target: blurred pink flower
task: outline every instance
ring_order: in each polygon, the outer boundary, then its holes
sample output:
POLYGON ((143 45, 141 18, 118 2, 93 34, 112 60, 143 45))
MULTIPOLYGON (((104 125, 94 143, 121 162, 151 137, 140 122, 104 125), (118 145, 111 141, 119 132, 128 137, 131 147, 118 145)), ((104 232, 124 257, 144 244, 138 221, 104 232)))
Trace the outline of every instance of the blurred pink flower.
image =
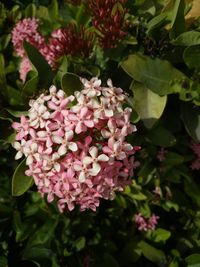
POLYGON ((25 51, 23 47, 23 42, 25 41, 31 44, 37 48, 39 49, 44 45, 45 41, 44 37, 41 35, 38 29, 39 27, 38 20, 35 18, 25 18, 17 23, 12 31, 12 42, 14 46, 16 52, 20 57, 24 57, 26 55, 25 51))
POLYGON ((20 79, 21 79, 23 83, 25 83, 27 75, 28 72, 32 70, 32 67, 30 63, 28 58, 27 57, 23 57, 19 67, 20 79))
POLYGON ((122 5, 122 6, 128 1, 126 0, 122 0, 118 1, 114 0, 108 0, 104 1, 100 0, 89 0, 89 7, 92 17, 92 22, 94 27, 100 32, 99 36, 99 40, 102 47, 107 48, 109 48, 116 47, 118 42, 123 39, 126 35, 127 23, 125 19, 125 16, 127 12, 127 8, 119 8, 118 5, 122 5))
POLYGON ((191 167, 192 170, 200 170, 200 143, 196 143, 192 142, 190 146, 190 147, 195 155, 196 155, 196 159, 192 162, 191 167))
POLYGON ((164 148, 162 146, 161 148, 158 152, 157 155, 157 159, 161 162, 165 160, 165 157, 168 151, 164 148))
POLYGON ((56 29, 54 32, 52 32, 47 44, 41 49, 41 52, 46 59, 50 66, 51 65, 54 69, 55 67, 56 69, 59 58, 65 55, 79 56, 84 57, 88 57, 92 49, 93 43, 93 34, 91 33, 87 33, 85 28, 82 26, 79 30, 75 24, 72 23, 67 26, 68 27, 56 29))
POLYGON ((142 216, 141 213, 139 213, 134 215, 134 220, 139 231, 146 231, 151 230, 151 231, 155 230, 155 228, 158 222, 159 216, 157 216, 154 214, 152 214, 152 216, 148 218, 147 219, 142 216))

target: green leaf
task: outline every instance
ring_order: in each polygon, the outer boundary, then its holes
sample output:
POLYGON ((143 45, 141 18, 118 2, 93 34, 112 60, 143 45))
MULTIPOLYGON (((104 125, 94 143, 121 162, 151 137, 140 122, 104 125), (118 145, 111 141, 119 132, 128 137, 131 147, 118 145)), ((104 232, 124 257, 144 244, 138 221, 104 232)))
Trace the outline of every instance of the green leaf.
POLYGON ((168 14, 166 13, 162 13, 158 15, 159 16, 154 17, 148 22, 147 27, 148 30, 146 31, 149 33, 153 30, 163 25, 164 24, 166 24, 168 22, 167 17, 168 19, 168 14))
POLYGON ((147 88, 143 85, 139 83, 133 83, 131 87, 132 92, 133 90, 134 98, 134 103, 133 105, 136 111, 142 120, 146 128, 152 128, 152 127, 161 116, 163 112, 166 105, 167 100, 167 96, 162 97, 147 88))
POLYGON ((187 195, 189 195, 196 205, 200 206, 200 191, 199 187, 193 180, 188 178, 184 182, 184 189, 187 195))
POLYGON ((45 248, 41 246, 35 246, 24 250, 22 257, 23 260, 35 260, 35 261, 43 259, 47 259, 51 260, 52 254, 52 250, 45 248))
POLYGON ((169 94, 174 92, 174 88, 170 85, 176 80, 181 79, 185 77, 183 73, 182 73, 171 65, 168 61, 159 59, 153 59, 149 57, 138 54, 134 54, 129 56, 126 60, 121 63, 121 66, 125 72, 129 75, 135 80, 144 84, 148 88, 158 95, 164 95, 169 94))
POLYGON ((26 192, 32 185, 33 183, 33 178, 25 175, 25 171, 27 168, 25 163, 26 159, 24 159, 17 167, 13 175, 12 180, 12 195, 15 196, 19 196, 26 192))
POLYGON ((65 91, 65 92, 68 96, 74 94, 75 91, 79 91, 82 90, 83 86, 83 85, 80 80, 79 76, 78 76, 75 74, 69 72, 67 73, 66 73, 62 76, 61 85, 62 90, 65 91))
POLYGON ((187 47, 184 52, 183 57, 184 60, 186 64, 189 68, 195 68, 200 70, 200 45, 195 46, 187 47))
POLYGON ((48 219, 46 223, 36 231, 32 237, 30 239, 28 243, 27 247, 31 247, 37 245, 42 245, 46 243, 47 241, 51 239, 54 233, 56 227, 58 223, 58 219, 57 217, 53 217, 53 218, 48 219))
POLYGON ((108 267, 119 267, 119 264, 118 263, 112 255, 107 253, 104 253, 101 258, 100 261, 101 262, 95 263, 95 267, 103 267, 101 266, 108 267))
POLYGON ((164 164, 169 165, 179 165, 183 163, 184 161, 184 157, 174 152, 167 152, 167 153, 163 162, 164 164))
POLYGON ((184 103, 184 101, 181 105, 181 117, 182 119, 187 132, 196 142, 200 142, 200 107, 192 105, 191 103, 184 103))
POLYGON ((58 16, 59 15, 58 4, 57 0, 51 0, 51 3, 49 7, 48 8, 49 14, 51 18, 52 19, 56 19, 58 16))
POLYGON ((147 136, 148 140, 149 140, 155 145, 157 145, 163 147, 168 147, 173 146, 176 142, 176 140, 173 134, 165 128, 161 126, 159 126, 155 128, 148 132, 147 136))
POLYGON ((5 63, 3 54, 0 54, 0 82, 1 94, 5 97, 7 97, 7 85, 5 73, 5 63))
POLYGON ((7 88, 7 92, 8 100, 10 105, 13 106, 17 107, 22 106, 24 105, 23 100, 21 94, 22 93, 18 90, 17 90, 14 88, 8 85, 7 88))
POLYGON ((75 239, 75 244, 74 244, 78 252, 79 251, 81 250, 84 249, 86 241, 85 237, 81 236, 83 237, 79 237, 76 241, 75 239))
POLYGON ((173 4, 174 3, 172 11, 170 12, 171 16, 171 24, 172 28, 170 33, 170 37, 173 38, 174 38, 180 34, 185 31, 185 21, 184 17, 185 1, 179 0, 173 0, 173 4))
POLYGON ((155 248, 144 241, 142 241, 139 243, 139 247, 142 251, 142 254, 150 261, 157 264, 159 266, 161 266, 165 264, 166 263, 166 259, 165 255, 163 251, 155 248))
POLYGON ((188 31, 181 34, 173 41, 171 42, 175 45, 183 46, 187 46, 200 45, 200 32, 192 30, 193 31, 188 31))
POLYGON ((23 115, 26 116, 28 115, 28 111, 19 111, 8 109, 5 110, 14 117, 19 118, 23 115))
POLYGON ((44 87, 48 86, 52 83, 53 77, 53 73, 50 66, 45 59, 40 53, 37 48, 26 42, 24 42, 24 48, 28 57, 30 61, 37 71, 38 72, 39 80, 39 84, 41 88, 44 87))
POLYGON ((28 98, 29 96, 33 96, 34 93, 37 92, 38 88, 37 89, 39 79, 37 71, 32 71, 33 77, 25 83, 25 84, 22 90, 22 97, 24 98, 28 98))
POLYGON ((196 254, 198 253, 194 254, 193 254, 185 258, 186 263, 188 264, 187 267, 200 267, 200 254, 196 254))
POLYGON ((8 263, 6 258, 2 256, 0 256, 0 266, 3 267, 8 267, 8 263))
POLYGON ((158 228, 154 231, 153 231, 151 236, 153 240, 153 241, 158 242, 164 242, 170 238, 171 234, 171 232, 161 228, 158 228))
POLYGON ((30 3, 26 8, 24 12, 25 13, 25 17, 29 18, 30 17, 35 17, 36 15, 36 5, 32 3, 30 3))

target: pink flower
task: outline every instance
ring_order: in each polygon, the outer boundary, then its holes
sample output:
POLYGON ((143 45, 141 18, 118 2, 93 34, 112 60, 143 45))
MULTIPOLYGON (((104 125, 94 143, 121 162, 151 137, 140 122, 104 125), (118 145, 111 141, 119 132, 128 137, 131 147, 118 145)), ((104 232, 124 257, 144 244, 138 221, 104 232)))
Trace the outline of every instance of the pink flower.
POLYGON ((96 175, 100 172, 101 168, 101 164, 100 166, 99 162, 105 162, 109 161, 109 157, 104 154, 102 154, 98 155, 98 151, 97 147, 94 146, 90 148, 89 152, 90 156, 87 156, 83 158, 83 164, 87 165, 85 166, 92 164, 92 170, 95 175, 96 175))
POLYGON ((24 57, 25 55, 25 51, 23 47, 23 42, 25 41, 31 44, 37 48, 39 49, 44 45, 45 41, 44 37, 39 33, 38 29, 39 27, 38 20, 34 18, 25 18, 17 23, 14 28, 12 32, 12 42, 14 46, 16 52, 20 57, 24 57))
POLYGON ((142 213, 139 213, 134 215, 134 220, 136 224, 139 231, 146 231, 151 230, 149 231, 154 231, 156 226, 158 222, 159 216, 154 215, 156 214, 152 214, 152 216, 147 219, 144 218, 141 214, 142 213))
POLYGON ((107 48, 109 48, 116 47, 118 42, 124 38, 126 34, 127 22, 126 24, 125 17, 127 11, 124 7, 120 8, 120 10, 116 7, 117 3, 121 4, 122 6, 128 1, 126 0, 118 0, 120 1, 112 0, 108 0, 104 1, 100 0, 89 0, 89 5, 90 11, 92 15, 92 22, 94 27, 100 32, 99 36, 99 40, 102 47, 107 48))
POLYGON ((28 72, 32 70, 32 67, 27 57, 23 57, 21 62, 20 64, 19 71, 20 75, 20 79, 21 79, 23 83, 25 83, 28 72))
POLYGON ((161 162, 165 160, 165 157, 168 151, 166 150, 164 149, 166 148, 160 147, 162 148, 158 151, 157 158, 160 162, 161 162))
POLYGON ((29 133, 28 129, 29 131, 29 125, 28 121, 26 117, 22 115, 20 119, 20 123, 16 122, 13 123, 12 126, 15 130, 17 130, 18 133, 17 134, 15 138, 17 140, 21 140, 29 133))
POLYGON ((53 136, 53 140, 55 144, 61 144, 61 145, 58 149, 58 154, 61 156, 66 154, 67 153, 67 149, 71 150, 72 151, 77 151, 78 149, 77 144, 75 142, 71 142, 71 141, 73 138, 74 134, 72 130, 68 131, 66 131, 64 136, 63 138, 59 136, 55 135, 53 136))
MULTIPOLYGON (((133 156, 140 147, 134 147, 126 141, 126 136, 137 129, 130 123, 130 109, 123 110, 123 104, 126 98, 122 90, 111 86, 111 81, 109 81, 109 87, 101 87, 101 81, 95 77, 89 81, 82 78, 84 89, 79 92, 75 92, 74 96, 66 96, 62 90, 57 91, 55 86, 51 86, 48 95, 42 94, 35 100, 30 100, 29 104, 30 106, 27 117, 22 116, 20 122, 13 123, 13 127, 17 133, 13 147, 17 150, 16 159, 20 158, 24 155, 26 159, 27 169, 25 173, 29 176, 33 176, 36 185, 42 196, 47 195, 47 201, 50 202, 56 199, 58 203, 58 208, 61 213, 66 209, 71 210, 77 205, 80 206, 81 212, 88 208, 95 211, 99 204, 101 198, 108 199, 113 199, 115 195, 115 191, 123 191, 125 186, 131 183, 129 177, 133 175, 133 171, 139 164, 133 156)), ((155 221, 151 220, 151 229, 154 222, 155 221)))
POLYGON ((196 155, 196 159, 192 162, 191 167, 192 170, 200 170, 200 143, 196 143, 192 142, 190 146, 190 148, 194 151, 192 152, 196 155))
POLYGON ((155 230, 155 228, 158 222, 158 219, 161 217, 154 215, 156 214, 152 214, 152 215, 148 220, 148 227, 147 225, 148 229, 149 230, 153 230, 151 231, 155 230))

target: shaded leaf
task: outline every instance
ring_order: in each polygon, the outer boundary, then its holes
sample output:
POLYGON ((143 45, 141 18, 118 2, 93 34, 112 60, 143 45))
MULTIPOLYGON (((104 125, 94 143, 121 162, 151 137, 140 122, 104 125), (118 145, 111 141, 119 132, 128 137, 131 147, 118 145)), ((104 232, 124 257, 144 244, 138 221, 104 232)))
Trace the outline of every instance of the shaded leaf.
POLYGON ((173 146, 176 142, 176 140, 173 134, 165 128, 161 126, 156 127, 158 128, 152 129, 152 130, 148 132, 147 137, 154 145, 157 145, 163 147, 168 147, 173 146))
POLYGON ((150 245, 144 241, 140 241, 138 245, 141 250, 142 250, 142 254, 150 261, 157 264, 159 267, 162 263, 164 265, 165 261, 166 263, 166 258, 164 252, 161 250, 157 249, 154 247, 150 245))
POLYGON ((27 168, 25 163, 26 159, 24 159, 17 167, 13 175, 12 180, 12 195, 15 196, 19 196, 26 192, 32 185, 33 183, 33 178, 25 175, 25 171, 27 168))
POLYGON ((53 74, 50 66, 45 59, 40 53, 37 48, 26 42, 24 42, 24 48, 28 57, 30 61, 37 71, 38 72, 39 82, 40 87, 47 86, 49 86, 52 82, 53 78, 53 74))
POLYGON ((187 132, 196 142, 200 142, 200 107, 195 106, 190 103, 184 103, 184 101, 181 105, 181 117, 182 119, 187 132))
POLYGON ((3 267, 8 267, 8 262, 6 258, 2 256, 0 256, 0 266, 3 267))
POLYGON ((198 253, 194 254, 193 254, 185 258, 186 263, 188 264, 187 267, 200 267, 200 254, 196 254, 198 253))
POLYGON ((57 217, 52 218, 48 219, 46 223, 35 232, 34 236, 31 237, 29 241, 27 246, 30 247, 37 245, 41 245, 46 243, 53 235, 56 227, 58 223, 58 221, 57 217))
POLYGON ((184 157, 174 152, 167 152, 167 153, 163 162, 164 164, 169 165, 179 165, 183 163, 184 161, 184 157))
POLYGON ((65 92, 68 96, 74 94, 75 91, 79 91, 82 90, 83 86, 83 85, 80 80, 79 76, 78 76, 75 74, 69 72, 67 73, 66 73, 62 76, 61 85, 62 90, 65 91, 65 92))
POLYGON ((192 30, 193 31, 188 31, 181 34, 172 42, 175 45, 184 46, 188 46, 199 45, 200 43, 200 32, 192 30))
POLYGON ((196 46, 191 46, 186 48, 184 52, 183 57, 185 62, 189 68, 195 68, 200 69, 200 45, 196 46))

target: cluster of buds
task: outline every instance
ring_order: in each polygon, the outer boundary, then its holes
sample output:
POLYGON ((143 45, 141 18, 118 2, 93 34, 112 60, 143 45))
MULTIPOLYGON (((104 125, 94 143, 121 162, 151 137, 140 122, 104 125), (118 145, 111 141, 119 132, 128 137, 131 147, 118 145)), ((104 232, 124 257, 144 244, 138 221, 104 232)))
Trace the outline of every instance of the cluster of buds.
POLYGON ((53 32, 52 33, 47 43, 44 38, 39 31, 39 24, 37 19, 33 18, 25 18, 17 23, 12 32, 12 42, 14 46, 16 52, 22 59, 20 66, 20 77, 23 82, 25 82, 27 74, 32 68, 30 63, 26 55, 25 51, 23 47, 23 42, 25 41, 31 44, 38 49, 38 50, 45 58, 51 67, 54 69, 56 69, 59 58, 65 55, 79 56, 84 57, 88 57, 92 49, 93 43, 93 33, 87 33, 84 27, 77 28, 75 24, 70 24, 65 28, 58 29, 53 32))
POLYGON ((108 49, 106 48, 111 48, 116 47, 117 43, 124 38, 126 34, 127 24, 125 17, 127 10, 121 6, 127 2, 127 0, 122 0, 118 1, 114 0, 104 0, 106 1, 99 0, 93 1, 95 0, 89 0, 89 5, 90 11, 92 15, 92 21, 93 25, 100 33, 99 40, 102 47, 108 49))
POLYGON ((93 78, 89 81, 81 77, 83 86, 83 90, 77 91, 72 96, 66 96, 63 90, 56 90, 55 86, 51 86, 48 95, 41 94, 38 99, 30 101, 30 107, 27 117, 22 116, 20 122, 13 123, 13 128, 17 131, 16 140, 12 146, 18 151, 15 158, 18 159, 25 155, 27 167, 26 176, 32 176, 39 191, 43 195, 47 194, 47 199, 50 203, 54 198, 58 199, 58 207, 61 213, 66 209, 71 210, 79 204, 81 211, 89 208, 95 211, 99 204, 101 198, 108 199, 112 199, 116 191, 122 191, 126 185, 130 183, 134 168, 139 164, 134 158, 134 154, 140 147, 134 147, 126 141, 126 136, 136 131, 136 127, 130 123, 131 109, 122 107, 127 97, 121 89, 113 86, 110 79, 107 83, 108 87, 102 87, 99 79, 93 78))
POLYGON ((68 55, 85 57, 89 57, 91 51, 92 51, 94 37, 92 32, 86 32, 86 30, 83 26, 78 29, 76 25, 71 23, 67 27, 58 29, 53 32, 52 33, 47 45, 41 50, 41 52, 45 57, 49 64, 54 68, 56 67, 57 62, 59 58, 66 54, 68 55))
POLYGON ((157 216, 154 214, 152 214, 152 216, 146 219, 140 214, 142 213, 139 213, 134 215, 134 220, 139 231, 146 231, 150 230, 151 231, 155 230, 156 226, 158 222, 159 216, 157 216))
POLYGON ((194 151, 192 152, 196 155, 196 159, 192 162, 191 167, 192 170, 200 170, 200 143, 196 143, 192 142, 190 146, 190 148, 194 151))

